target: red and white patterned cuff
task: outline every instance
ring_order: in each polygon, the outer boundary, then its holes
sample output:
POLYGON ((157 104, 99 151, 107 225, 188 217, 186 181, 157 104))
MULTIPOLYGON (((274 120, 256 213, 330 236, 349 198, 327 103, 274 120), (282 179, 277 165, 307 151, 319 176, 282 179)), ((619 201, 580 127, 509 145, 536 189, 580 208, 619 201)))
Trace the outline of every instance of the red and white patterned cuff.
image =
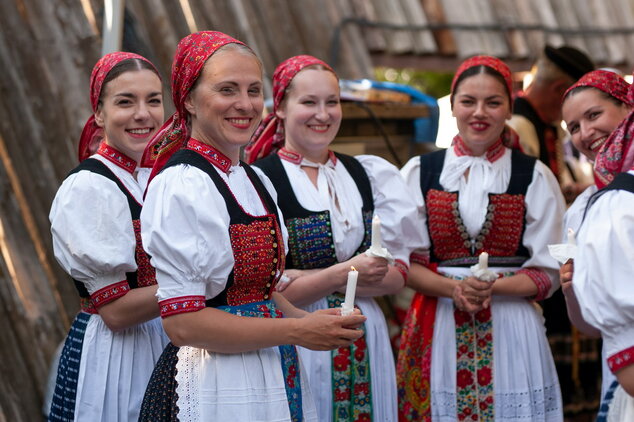
POLYGON ((162 318, 173 315, 182 313, 195 312, 205 308, 205 296, 183 296, 159 301, 160 314, 162 318))
POLYGON ((104 305, 109 303, 125 295, 130 289, 127 279, 119 282, 109 285, 98 290, 90 295, 90 300, 93 306, 97 309, 104 305))
POLYGON ((407 282, 409 270, 409 267, 404 261, 397 259, 396 259, 394 263, 394 267, 400 272, 403 277, 404 281, 404 286, 407 282))
POLYGON ((545 271, 541 269, 532 267, 526 267, 528 268, 523 268, 517 271, 516 274, 526 274, 534 283, 537 287, 537 293, 533 299, 538 301, 542 300, 548 297, 548 294, 552 286, 552 283, 549 277, 545 271))
POLYGON ((429 267, 430 261, 430 256, 428 251, 415 251, 410 254, 410 263, 416 263, 422 265, 426 267, 429 267))
POLYGON ((613 355, 608 357, 608 365, 612 373, 614 373, 627 366, 634 364, 634 345, 613 355))

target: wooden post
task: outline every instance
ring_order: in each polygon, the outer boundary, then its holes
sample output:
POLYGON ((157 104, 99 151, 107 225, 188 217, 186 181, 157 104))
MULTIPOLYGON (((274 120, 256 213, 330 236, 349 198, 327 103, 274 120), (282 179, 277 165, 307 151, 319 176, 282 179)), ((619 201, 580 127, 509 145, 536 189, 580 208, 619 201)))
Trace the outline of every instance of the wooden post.
POLYGON ((122 42, 125 0, 104 0, 104 13, 102 37, 103 37, 103 42, 101 54, 102 56, 116 51, 120 51, 122 42))

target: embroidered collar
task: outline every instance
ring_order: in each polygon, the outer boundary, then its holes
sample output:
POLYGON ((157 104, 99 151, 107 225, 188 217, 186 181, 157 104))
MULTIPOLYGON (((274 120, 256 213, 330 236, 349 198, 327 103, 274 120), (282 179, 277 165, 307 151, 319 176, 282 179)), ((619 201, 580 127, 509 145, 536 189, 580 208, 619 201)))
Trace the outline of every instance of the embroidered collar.
MULTIPOLYGON (((280 158, 297 165, 301 164, 304 157, 300 154, 282 147, 277 153, 280 158)), ((337 158, 332 150, 328 150, 329 158, 335 166, 337 162, 337 158)))
POLYGON ((207 144, 203 143, 199 141, 194 138, 190 138, 186 145, 186 149, 195 151, 199 153, 212 164, 221 170, 225 173, 229 173, 232 163, 231 159, 230 159, 219 151, 213 147, 207 144))
POLYGON ((137 162, 120 152, 116 149, 105 142, 102 142, 99 147, 97 153, 98 154, 104 157, 118 166, 133 174, 137 166, 137 162))
MULTIPOLYGON (((499 138, 486 152, 486 159, 492 163, 496 161, 503 156, 505 150, 505 146, 503 145, 502 138, 499 138)), ((461 137, 458 134, 454 139, 453 145, 456 156, 473 155, 471 150, 465 143, 461 137)))

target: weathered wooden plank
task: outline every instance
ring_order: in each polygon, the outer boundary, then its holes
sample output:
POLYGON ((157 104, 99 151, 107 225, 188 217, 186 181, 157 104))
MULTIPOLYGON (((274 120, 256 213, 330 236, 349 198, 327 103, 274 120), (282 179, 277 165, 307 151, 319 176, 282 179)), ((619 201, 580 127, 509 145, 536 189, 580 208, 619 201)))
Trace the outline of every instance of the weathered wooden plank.
MULTIPOLYGON (((86 32, 77 31, 78 26, 69 22, 67 32, 61 30, 70 18, 63 10, 53 11, 54 2, 29 2, 29 14, 24 20, 12 2, 2 2, 0 6, 0 26, 4 27, 0 35, 0 66, 4 71, 0 83, 0 92, 4 93, 0 100, 0 110, 3 116, 0 127, 7 151, 28 204, 29 211, 32 216, 33 232, 41 240, 44 251, 40 254, 52 270, 52 284, 64 274, 53 260, 48 215, 50 204, 61 180, 76 161, 76 141, 82 126, 90 112, 87 94, 89 67, 83 52, 92 59, 87 45, 82 47, 82 37, 94 39, 81 8, 73 9, 81 13, 73 19, 84 19, 86 32), (75 48, 67 48, 64 40, 66 36, 73 37, 67 44, 75 48), (84 81, 81 94, 78 81, 84 81), (44 39, 46 33, 52 39, 44 39)), ((62 296, 68 316, 72 315, 77 308, 74 288, 61 285, 62 296)))
MULTIPOLYGON (((580 23, 576 8, 585 7, 575 0, 551 0, 551 2, 555 16, 555 20, 559 26, 565 28, 576 29, 580 27, 580 23)), ((591 57, 593 55, 583 36, 579 35, 565 35, 564 37, 566 45, 572 46, 587 53, 591 57)))
POLYGON ((305 53, 309 50, 307 41, 303 32, 304 28, 297 25, 293 15, 287 7, 287 0, 250 0, 249 22, 253 20, 258 22, 244 29, 252 32, 253 37, 248 41, 255 45, 256 51, 262 59, 267 71, 267 79, 271 79, 275 67, 284 60, 292 56, 305 53), (271 31, 271 27, 277 30, 271 31))
MULTIPOLYGON (((387 43, 383 33, 380 29, 368 27, 363 27, 361 31, 365 40, 365 44, 370 51, 383 51, 387 49, 387 43)), ((378 22, 379 19, 372 0, 351 0, 350 3, 353 10, 354 16, 372 22, 378 22)))
MULTIPOLYGON (((605 11, 608 15, 607 21, 610 26, 626 27, 632 24, 634 20, 634 3, 630 0, 612 0, 607 2, 605 11)), ((612 61, 608 65, 621 62, 619 53, 623 54, 624 60, 627 64, 627 72, 630 73, 634 64, 634 50, 632 47, 634 44, 634 35, 608 36, 608 44, 611 51, 612 61)))
MULTIPOLYGON (((603 26, 598 19, 598 14, 601 13, 599 9, 604 10, 607 2, 603 1, 599 3, 594 0, 580 0, 575 3, 575 10, 577 18, 577 28, 600 29, 603 27, 607 29, 607 26, 603 26)), ((595 35, 583 36, 584 42, 585 50, 596 63, 604 63, 608 61, 609 57, 609 51, 606 45, 605 36, 595 35)))
MULTIPOLYGON (((491 7, 493 15, 493 20, 510 26, 515 25, 520 23, 519 14, 517 6, 517 2, 510 2, 503 0, 491 0, 491 7)), ((508 43, 509 51, 509 57, 518 58, 526 58, 529 54, 529 47, 523 31, 515 30, 509 30, 504 34, 508 43)))
MULTIPOLYGON (((157 67, 161 73, 164 79, 164 86, 169 89, 170 83, 169 84, 173 55, 179 40, 189 32, 185 30, 186 26, 182 13, 172 13, 166 8, 164 0, 138 0, 128 5, 131 12, 137 20, 139 31, 148 43, 153 57, 148 57, 157 67)), ((169 94, 166 99, 168 104, 170 103, 169 94)))
MULTIPOLYGON (((564 25, 556 20, 558 15, 556 15, 550 0, 534 0, 536 1, 529 2, 536 14, 538 18, 536 23, 542 24, 545 28, 556 28, 564 25)), ((555 46, 559 46, 566 43, 565 39, 562 35, 554 33, 547 33, 545 36, 545 44, 549 44, 555 46)))
MULTIPOLYGON (((453 30, 454 38, 456 45, 459 58, 464 58, 476 54, 482 54, 485 50, 486 43, 480 31, 466 30, 453 30)), ((474 23, 474 13, 469 2, 464 2, 460 0, 443 0, 443 6, 444 12, 448 23, 455 24, 463 24, 474 23)))
MULTIPOLYGON (((365 48, 360 30, 357 26, 350 24, 342 27, 338 45, 339 49, 338 61, 334 65, 340 77, 343 78, 354 79, 372 76, 372 66, 370 58, 366 48, 365 48)), ((336 0, 324 0, 320 1, 312 0, 307 0, 304 4, 312 3, 311 10, 311 17, 322 13, 326 14, 322 18, 324 32, 317 35, 317 38, 328 43, 328 47, 327 51, 330 52, 330 43, 335 33, 336 28, 341 24, 346 17, 352 16, 352 9, 349 3, 336 0)), ((327 61, 332 64, 333 59, 329 58, 327 61)))
MULTIPOLYGON (((419 0, 401 0, 401 6, 407 21, 410 25, 421 26, 428 24, 428 20, 426 15, 419 0)), ((426 30, 419 30, 411 32, 414 40, 414 53, 421 54, 433 53, 437 51, 436 43, 430 31, 426 30)))
MULTIPOLYGON (((401 5, 398 1, 389 1, 373 0, 373 4, 377 14, 377 19, 380 22, 403 26, 409 24, 401 5)), ((384 29, 384 35, 387 42, 387 51, 393 54, 399 54, 414 51, 414 41, 411 31, 406 30, 384 29)))
MULTIPOLYGON (((380 102, 378 103, 368 103, 364 105, 378 118, 383 119, 407 119, 409 120, 429 116, 429 107, 422 104, 406 104, 385 102, 385 103, 380 102)), ((342 107, 343 119, 365 119, 369 117, 369 112, 365 109, 352 102, 345 101, 341 103, 342 107)))
POLYGON ((304 52, 319 58, 331 64, 331 41, 334 29, 337 25, 332 20, 328 13, 326 6, 319 0, 305 0, 301 2, 293 0, 287 0, 286 6, 289 11, 296 26, 301 32, 302 41, 304 52))
MULTIPOLYGON (((520 2, 522 1, 513 3, 516 8, 518 23, 524 25, 538 25, 542 22, 539 14, 539 10, 534 6, 533 2, 520 2)), ((522 31, 527 42, 528 48, 528 56, 534 61, 541 53, 546 43, 546 37, 542 31, 522 31)))
MULTIPOLYGON (((439 53, 443 55, 455 55, 457 52, 457 48, 453 33, 451 30, 445 29, 432 31, 438 47, 439 53)), ((431 23, 445 24, 447 21, 444 11, 442 0, 420 0, 425 13, 431 23)))
MULTIPOLYGON (((506 39, 506 35, 504 32, 497 30, 484 30, 480 31, 484 45, 483 53, 499 57, 509 57, 509 50, 506 39)), ((471 11, 474 17, 474 22, 483 25, 494 25, 498 22, 494 13, 490 0, 474 0, 473 2, 469 2, 471 11)))

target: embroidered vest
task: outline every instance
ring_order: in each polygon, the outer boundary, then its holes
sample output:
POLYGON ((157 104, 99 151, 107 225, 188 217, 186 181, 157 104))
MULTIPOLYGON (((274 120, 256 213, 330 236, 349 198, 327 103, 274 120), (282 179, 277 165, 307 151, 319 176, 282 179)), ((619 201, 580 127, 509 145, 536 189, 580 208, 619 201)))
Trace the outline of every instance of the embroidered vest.
POLYGON ((489 263, 493 266, 519 266, 529 258, 528 250, 521 243, 525 227, 525 217, 526 211, 525 196, 532 179, 536 159, 525 155, 514 149, 511 157, 512 173, 506 193, 498 194, 489 194, 489 202, 484 223, 478 235, 473 240, 469 235, 460 215, 458 203, 459 192, 448 192, 443 189, 439 181, 444 164, 446 150, 442 150, 421 156, 420 173, 421 189, 426 206, 428 223, 428 230, 432 245, 430 252, 430 261, 442 266, 470 266, 476 264, 480 253, 486 251, 489 255, 489 263))
POLYGON ((284 245, 275 203, 255 172, 247 164, 241 163, 267 210, 267 214, 262 216, 253 216, 244 211, 225 182, 210 163, 200 154, 192 150, 184 149, 174 154, 164 168, 180 164, 187 164, 198 168, 209 176, 224 199, 230 218, 229 232, 235 263, 224 290, 217 296, 206 301, 207 307, 236 306, 261 301, 269 300, 285 263, 284 245))
MULTIPOLYGON (((284 217, 289 236, 289 252, 287 258, 287 268, 308 269, 323 268, 328 267, 337 263, 332 233, 329 211, 311 211, 302 207, 294 193, 289 179, 277 154, 273 154, 255 163, 274 182, 278 195, 278 203, 284 217)), ((370 181, 361 164, 355 158, 335 152, 337 159, 341 161, 354 180, 360 192, 363 202, 362 212, 365 232, 362 242, 357 249, 357 253, 364 251, 370 246, 371 238, 371 223, 374 210, 374 205, 370 181)))
MULTIPOLYGON (((143 248, 141 238, 140 215, 142 207, 115 174, 102 162, 96 159, 90 158, 83 161, 74 169, 69 174, 69 176, 83 170, 87 170, 107 178, 116 184, 127 199, 131 215, 136 242, 135 255, 135 260, 137 264, 137 271, 126 273, 126 279, 131 289, 155 285, 156 283, 155 269, 150 265, 150 258, 143 248)), ((81 298, 86 299, 91 297, 84 284, 76 280, 73 280, 81 298)), ((83 306, 87 306, 86 302, 83 306)))

